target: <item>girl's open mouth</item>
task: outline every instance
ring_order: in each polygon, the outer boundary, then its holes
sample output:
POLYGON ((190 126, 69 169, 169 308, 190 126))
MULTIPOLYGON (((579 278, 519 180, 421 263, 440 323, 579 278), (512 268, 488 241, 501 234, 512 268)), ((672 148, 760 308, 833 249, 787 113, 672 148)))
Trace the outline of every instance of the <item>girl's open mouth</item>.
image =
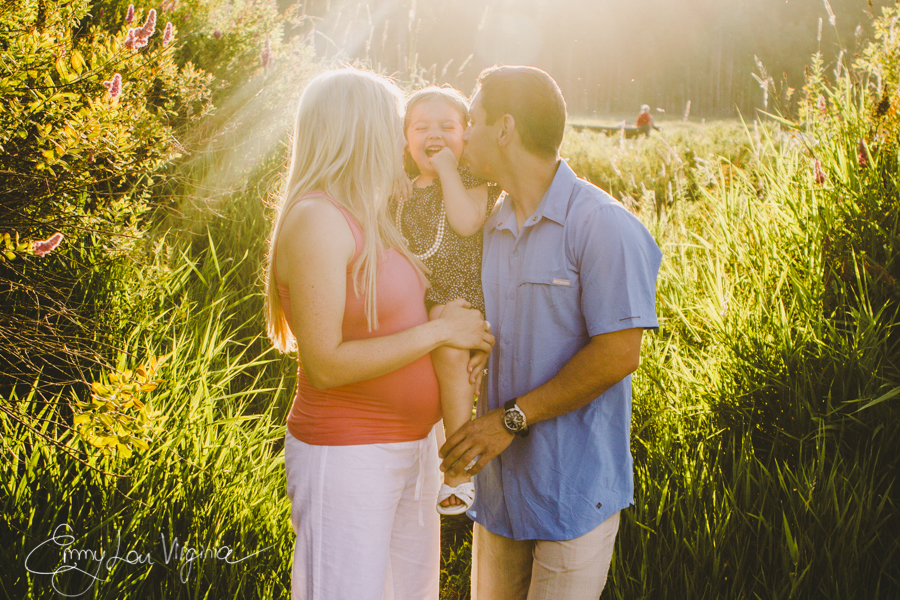
POLYGON ((434 146, 427 148, 425 150, 426 155, 430 157, 442 150, 442 147, 434 146))

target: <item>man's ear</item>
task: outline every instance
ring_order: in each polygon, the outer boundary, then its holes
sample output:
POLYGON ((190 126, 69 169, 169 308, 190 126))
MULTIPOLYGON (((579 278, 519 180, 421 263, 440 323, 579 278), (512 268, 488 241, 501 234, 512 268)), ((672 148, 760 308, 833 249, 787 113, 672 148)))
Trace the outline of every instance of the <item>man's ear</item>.
POLYGON ((500 126, 498 129, 497 138, 499 146, 505 146, 513 142, 517 135, 515 125, 515 120, 513 116, 509 114, 504 114, 500 119, 500 126))

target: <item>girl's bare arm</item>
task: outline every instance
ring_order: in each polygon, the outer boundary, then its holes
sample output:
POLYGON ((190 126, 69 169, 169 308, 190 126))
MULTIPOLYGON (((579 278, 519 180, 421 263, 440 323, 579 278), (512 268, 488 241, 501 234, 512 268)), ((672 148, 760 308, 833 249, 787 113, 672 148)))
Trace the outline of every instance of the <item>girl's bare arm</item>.
POLYGON ((458 162, 450 149, 446 147, 429 158, 439 176, 442 189, 443 199, 447 220, 455 232, 462 237, 468 237, 475 234, 484 224, 486 216, 488 193, 486 184, 474 188, 466 189, 458 173, 458 162))

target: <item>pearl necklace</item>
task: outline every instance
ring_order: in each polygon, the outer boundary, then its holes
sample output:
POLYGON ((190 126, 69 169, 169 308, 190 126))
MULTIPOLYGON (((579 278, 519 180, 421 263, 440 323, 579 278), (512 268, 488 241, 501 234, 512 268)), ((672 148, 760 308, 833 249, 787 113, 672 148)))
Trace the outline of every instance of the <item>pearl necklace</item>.
MULTIPOLYGON (((424 261, 434 255, 440 246, 444 237, 446 220, 443 202, 441 202, 441 206, 438 227, 434 243, 429 250, 422 254, 417 254, 409 250, 413 255, 420 260, 424 261)), ((396 218, 396 224, 405 242, 409 245, 408 241, 402 233, 402 213, 405 200, 399 198, 398 202, 396 218)), ((411 182, 415 185, 418 177, 411 182)))

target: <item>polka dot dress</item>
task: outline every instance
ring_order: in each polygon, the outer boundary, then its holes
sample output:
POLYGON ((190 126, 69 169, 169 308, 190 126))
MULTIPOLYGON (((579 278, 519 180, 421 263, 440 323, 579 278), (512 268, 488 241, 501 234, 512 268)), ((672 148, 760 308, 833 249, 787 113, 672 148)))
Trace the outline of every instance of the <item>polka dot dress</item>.
MULTIPOLYGON (((400 229, 411 251, 420 257, 431 272, 429 279, 431 286, 427 291, 425 299, 429 305, 446 303, 461 297, 470 302, 473 307, 484 313, 484 302, 481 281, 482 243, 483 233, 481 229, 471 237, 460 237, 446 220, 443 209, 443 200, 440 180, 436 178, 429 187, 421 188, 413 187, 413 195, 400 205, 393 203, 391 207, 395 219, 400 208, 400 229), (439 246, 431 252, 439 235, 440 223, 439 219, 443 219, 443 233, 439 246)), ((467 167, 460 167, 459 173, 466 190, 487 183, 472 176, 467 167)), ((485 217, 490 213, 501 191, 496 184, 488 183, 488 196, 485 217)))

